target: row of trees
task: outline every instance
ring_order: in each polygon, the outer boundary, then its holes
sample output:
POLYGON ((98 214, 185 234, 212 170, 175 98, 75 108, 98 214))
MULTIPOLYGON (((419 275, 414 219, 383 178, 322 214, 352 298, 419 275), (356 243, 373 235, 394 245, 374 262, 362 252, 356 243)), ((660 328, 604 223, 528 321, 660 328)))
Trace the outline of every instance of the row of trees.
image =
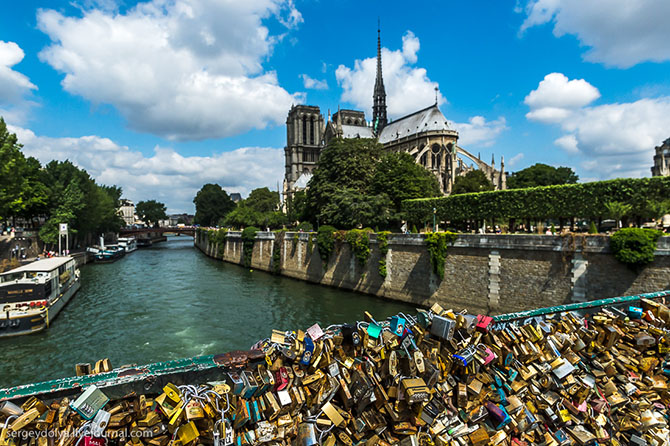
POLYGON ((53 161, 44 166, 35 158, 25 156, 15 134, 9 132, 4 120, 0 117, 0 221, 15 221, 18 217, 28 222, 42 218, 47 222, 40 228, 39 237, 47 243, 57 243, 58 223, 68 223, 74 244, 84 242, 88 235, 111 231, 117 231, 124 223, 117 213, 122 191, 120 187, 97 185, 86 171, 77 167, 69 161, 53 161))
MULTIPOLYGON (((538 163, 525 169, 510 174, 507 178, 507 189, 518 189, 542 186, 560 185, 567 184, 576 184, 579 178, 570 167, 555 167, 540 163, 538 163)), ((462 176, 456 178, 452 192, 453 195, 468 193, 491 191, 495 189, 491 182, 481 170, 473 170, 462 176)))
POLYGON ((243 227, 252 226, 276 228, 299 222, 307 222, 312 225, 329 224, 342 228, 352 228, 363 226, 384 228, 391 227, 397 228, 403 219, 402 202, 407 199, 441 196, 436 177, 415 163, 410 155, 403 153, 383 153, 381 145, 375 139, 335 139, 322 151, 319 167, 315 170, 307 191, 299 191, 286 198, 286 214, 280 211, 280 193, 263 188, 252 190, 248 198, 235 205, 225 191, 218 184, 206 184, 193 199, 196 207, 195 222, 204 226, 222 226, 243 227))
POLYGON ((280 211, 280 200, 279 193, 275 191, 270 191, 267 187, 259 188, 252 190, 248 198, 236 204, 225 190, 219 185, 210 183, 203 186, 193 200, 196 208, 195 223, 204 226, 224 226, 241 227, 254 226, 276 228, 288 224, 288 217, 280 211))

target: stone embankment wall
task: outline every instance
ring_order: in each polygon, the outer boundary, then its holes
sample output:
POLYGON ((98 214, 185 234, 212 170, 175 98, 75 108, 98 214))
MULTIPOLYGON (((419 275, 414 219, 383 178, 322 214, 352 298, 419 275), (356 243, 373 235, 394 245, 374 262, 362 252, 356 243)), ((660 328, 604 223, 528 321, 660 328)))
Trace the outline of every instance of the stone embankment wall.
MULTIPOLYGON (((276 271, 285 276, 426 306, 436 302, 444 307, 496 314, 582 301, 670 289, 670 237, 660 238, 654 263, 635 271, 618 262, 609 250, 608 236, 482 235, 460 235, 454 245, 448 249, 444 277, 441 281, 433 272, 423 234, 389 234, 386 258, 387 277, 379 275, 379 250, 375 235, 370 236, 371 255, 365 265, 360 266, 347 243, 337 243, 327 265, 323 265, 316 245, 316 234, 300 233, 285 233, 283 239, 276 240, 273 232, 258 232, 254 244, 251 268, 267 271, 276 271), (281 249, 278 269, 273 265, 273 250, 281 249)), ((195 239, 196 246, 208 256, 239 264, 243 264, 243 245, 240 233, 229 232, 222 246, 209 244, 205 234, 195 239)))

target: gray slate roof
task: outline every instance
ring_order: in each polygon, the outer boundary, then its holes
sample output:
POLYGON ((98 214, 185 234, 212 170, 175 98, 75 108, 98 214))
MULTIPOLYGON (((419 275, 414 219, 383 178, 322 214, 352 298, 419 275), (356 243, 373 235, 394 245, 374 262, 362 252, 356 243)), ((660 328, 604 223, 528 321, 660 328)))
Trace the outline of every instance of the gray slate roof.
POLYGON ((383 128, 379 138, 380 143, 385 144, 401 138, 428 131, 453 131, 446 119, 435 103, 434 105, 401 118, 393 122, 388 124, 383 128))
POLYGON ((365 126, 342 125, 343 137, 346 138, 355 138, 359 137, 362 138, 374 138, 373 130, 369 127, 365 126))

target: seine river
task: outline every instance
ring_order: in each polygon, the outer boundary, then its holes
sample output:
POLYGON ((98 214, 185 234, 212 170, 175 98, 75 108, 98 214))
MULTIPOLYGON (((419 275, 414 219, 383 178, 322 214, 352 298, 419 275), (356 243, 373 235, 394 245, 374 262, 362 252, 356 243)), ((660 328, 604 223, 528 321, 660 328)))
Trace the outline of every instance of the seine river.
POLYGON ((302 282, 240 267, 208 258, 193 247, 193 238, 173 236, 167 241, 150 248, 140 249, 111 264, 94 264, 83 266, 81 272, 82 288, 61 313, 49 329, 41 333, 14 338, 0 339, 0 388, 74 375, 75 363, 90 362, 109 357, 114 367, 131 364, 144 364, 199 355, 216 354, 237 349, 246 350, 259 339, 270 336, 272 329, 290 330, 305 329, 317 322, 322 325, 362 320, 364 311, 368 310, 379 320, 402 311, 413 311, 411 306, 360 294, 302 282))

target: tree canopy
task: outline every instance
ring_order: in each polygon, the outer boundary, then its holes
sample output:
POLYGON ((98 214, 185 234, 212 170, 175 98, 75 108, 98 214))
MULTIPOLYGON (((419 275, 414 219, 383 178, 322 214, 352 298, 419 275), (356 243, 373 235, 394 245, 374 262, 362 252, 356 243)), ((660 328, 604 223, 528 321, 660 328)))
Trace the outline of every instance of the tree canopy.
POLYGON ((507 185, 508 189, 526 188, 530 187, 543 186, 567 184, 576 184, 579 178, 571 168, 567 167, 554 167, 546 164, 538 163, 534 165, 509 175, 507 179, 507 185))
POLYGON ((342 139, 338 138, 330 141, 328 146, 322 152, 318 167, 309 183, 306 197, 305 216, 314 223, 329 224, 342 228, 350 228, 362 226, 388 227, 397 225, 402 218, 401 204, 404 199, 440 196, 439 186, 436 179, 432 174, 416 164, 409 154, 383 153, 381 145, 375 139, 342 139))
POLYGON ((226 191, 221 188, 218 184, 213 184, 209 183, 204 185, 198 192, 193 200, 196 209, 195 218, 195 223, 205 226, 214 226, 223 218, 235 208, 235 204, 226 191))
POLYGON ((495 188, 491 182, 481 170, 473 170, 466 173, 466 175, 458 176, 455 181, 452 191, 452 195, 476 192, 490 191, 495 188))
POLYGON ((243 227, 256 226, 263 228, 280 228, 288 222, 287 217, 279 209, 280 200, 278 191, 271 191, 266 187, 252 190, 248 198, 239 202, 236 208, 225 217, 222 223, 226 225, 239 228, 243 227))
POLYGON ((78 241, 85 241, 87 236, 106 232, 116 232, 123 225, 123 221, 117 212, 122 192, 121 188, 114 186, 98 186, 86 171, 79 168, 69 161, 52 161, 45 166, 41 173, 43 183, 49 185, 45 214, 48 219, 40 230, 40 238, 47 243, 56 243, 58 235, 58 223, 68 223, 70 232, 78 241))
POLYGON ((29 217, 43 213, 46 209, 48 190, 41 177, 41 166, 38 160, 32 157, 25 157, 21 150, 22 146, 15 135, 8 131, 4 119, 0 118, 0 220, 17 217, 29 217))
POLYGON ((402 209, 402 201, 406 199, 437 197, 441 195, 437 178, 427 170, 415 162, 412 156, 407 153, 390 153, 382 156, 376 167, 371 180, 371 191, 377 195, 385 193, 393 203, 393 210, 397 215, 402 209))
POLYGON ((155 200, 139 201, 135 208, 136 212, 140 218, 148 224, 155 226, 157 226, 159 221, 167 218, 166 210, 166 206, 162 203, 155 200))

